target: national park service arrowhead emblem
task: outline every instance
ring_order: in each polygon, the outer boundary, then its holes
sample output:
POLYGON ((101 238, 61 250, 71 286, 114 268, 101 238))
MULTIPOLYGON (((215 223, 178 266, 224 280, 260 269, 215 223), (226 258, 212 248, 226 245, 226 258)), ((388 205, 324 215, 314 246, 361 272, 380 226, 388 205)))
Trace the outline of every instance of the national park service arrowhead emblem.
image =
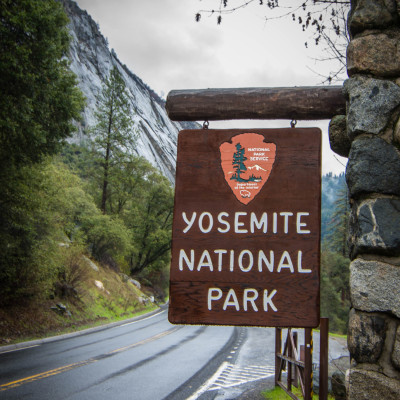
POLYGON ((273 143, 268 143, 264 142, 264 136, 256 133, 243 133, 233 137, 230 142, 225 142, 220 146, 221 160, 221 166, 224 173, 225 179, 236 197, 240 202, 246 205, 252 201, 260 191, 267 181, 270 175, 275 160, 276 150, 276 145, 273 143))

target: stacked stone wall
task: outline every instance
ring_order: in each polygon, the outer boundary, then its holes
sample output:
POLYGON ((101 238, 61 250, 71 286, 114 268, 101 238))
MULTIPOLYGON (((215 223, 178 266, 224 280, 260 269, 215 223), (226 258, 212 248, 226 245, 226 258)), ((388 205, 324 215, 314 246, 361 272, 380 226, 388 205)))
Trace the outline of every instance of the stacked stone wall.
POLYGON ((348 158, 346 173, 351 211, 349 234, 351 307, 348 336, 348 345, 351 357, 351 367, 347 374, 347 398, 351 400, 400 400, 400 0, 352 0, 348 21, 348 28, 351 40, 347 50, 347 69, 349 78, 343 86, 347 102, 346 116, 335 116, 330 123, 330 138, 332 151, 348 158))

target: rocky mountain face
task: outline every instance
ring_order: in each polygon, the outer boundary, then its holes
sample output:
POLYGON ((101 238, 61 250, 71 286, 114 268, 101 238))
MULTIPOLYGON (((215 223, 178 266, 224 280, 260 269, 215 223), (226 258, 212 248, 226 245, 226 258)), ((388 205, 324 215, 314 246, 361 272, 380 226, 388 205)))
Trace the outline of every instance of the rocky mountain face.
POLYGON ((170 181, 174 183, 175 175, 176 147, 178 131, 185 128, 198 128, 198 124, 173 122, 168 118, 165 108, 165 102, 138 77, 128 69, 126 65, 122 64, 113 50, 109 50, 106 39, 101 34, 98 26, 86 11, 81 10, 73 0, 61 0, 70 20, 69 26, 71 37, 70 59, 71 63, 70 68, 77 76, 79 86, 86 98, 86 107, 83 114, 83 119, 78 128, 78 132, 73 140, 81 143, 89 140, 84 131, 95 124, 96 97, 99 93, 105 80, 113 66, 117 67, 126 84, 130 99, 132 114, 135 122, 135 126, 139 133, 136 149, 137 154, 144 157, 160 170, 170 181))

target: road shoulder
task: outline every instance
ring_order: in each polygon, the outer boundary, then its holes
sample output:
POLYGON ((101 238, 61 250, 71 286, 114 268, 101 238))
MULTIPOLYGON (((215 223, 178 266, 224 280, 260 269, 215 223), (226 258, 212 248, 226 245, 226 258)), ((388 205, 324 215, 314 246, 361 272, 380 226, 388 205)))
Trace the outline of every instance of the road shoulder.
POLYGON ((69 338, 88 334, 108 329, 128 323, 138 321, 143 319, 148 318, 161 313, 167 310, 168 305, 163 305, 157 309, 141 315, 123 320, 108 323, 101 325, 72 332, 49 337, 27 341, 22 342, 3 346, 0 346, 0 354, 2 353, 9 352, 15 350, 20 350, 26 348, 40 345, 45 343, 52 342, 69 338))

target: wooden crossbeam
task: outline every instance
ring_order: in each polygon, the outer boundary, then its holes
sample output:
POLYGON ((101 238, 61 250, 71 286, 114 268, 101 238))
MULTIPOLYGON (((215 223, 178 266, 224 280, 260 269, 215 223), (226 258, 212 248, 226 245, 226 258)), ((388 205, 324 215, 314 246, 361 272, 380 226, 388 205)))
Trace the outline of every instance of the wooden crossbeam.
POLYGON ((289 357, 284 354, 282 354, 278 353, 277 356, 278 357, 281 359, 298 366, 304 368, 304 362, 298 360, 292 357, 289 357))
POLYGON ((331 119, 334 115, 345 114, 346 105, 341 86, 328 86, 326 87, 253 88, 225 89, 175 90, 171 91, 168 95, 166 103, 166 109, 170 119, 176 121, 232 120, 243 119, 267 119, 314 120, 331 119))

